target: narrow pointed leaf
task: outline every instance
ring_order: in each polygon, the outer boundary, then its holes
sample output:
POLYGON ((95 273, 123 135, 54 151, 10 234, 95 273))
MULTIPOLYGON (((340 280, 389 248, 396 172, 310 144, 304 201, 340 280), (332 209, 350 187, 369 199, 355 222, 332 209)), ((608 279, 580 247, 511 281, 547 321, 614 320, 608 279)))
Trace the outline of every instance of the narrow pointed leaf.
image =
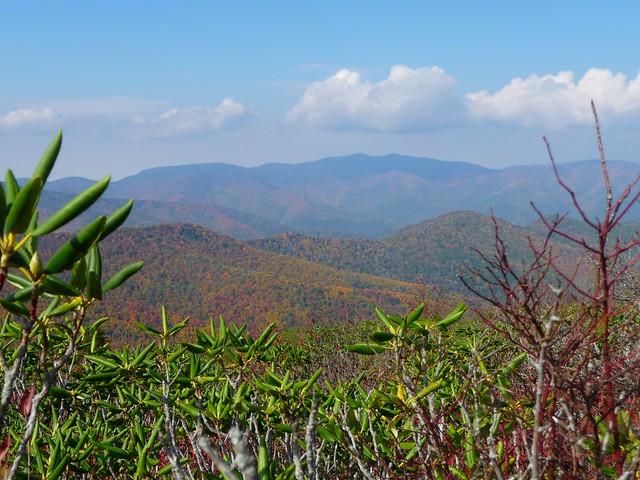
POLYGON ((125 222, 129 215, 132 209, 134 204, 133 200, 129 200, 129 201, 109 215, 106 222, 105 227, 101 236, 101 240, 105 238, 114 231, 118 228, 125 222))
POLYGON ((65 282, 53 276, 50 275, 45 278, 43 282, 44 292, 49 293, 55 295, 63 295, 75 297, 81 293, 77 289, 65 282))
POLYGON ((118 287, 122 284, 129 278, 139 271, 143 267, 144 263, 140 261, 139 262, 135 262, 125 267, 112 276, 103 286, 102 288, 103 294, 113 289, 118 287))
POLYGON ((383 343, 391 340, 395 338, 395 335, 389 332, 374 332, 374 333, 370 335, 370 339, 375 342, 378 343, 383 343))
POLYGON ((436 326, 443 329, 459 321, 463 315, 467 310, 467 306, 463 304, 459 304, 456 308, 443 319, 437 322, 436 326))
POLYGON ((82 192, 46 220, 37 228, 33 232, 33 236, 40 236, 51 232, 57 229, 71 221, 88 208, 100 197, 109 184, 111 176, 107 176, 82 192))
POLYGON ((99 279, 97 275, 94 271, 89 271, 87 275, 87 297, 91 299, 95 299, 102 300, 103 296, 102 286, 99 279))
POLYGON ((0 186, 0 233, 4 231, 4 224, 6 216, 7 210, 7 206, 5 194, 4 189, 3 190, 1 183, 0 186))
POLYGON ((409 325, 419 318, 423 311, 425 307, 424 303, 422 303, 411 312, 407 317, 407 324, 409 325))
POLYGON ((53 168, 61 147, 62 139, 62 131, 59 129, 56 135, 43 154, 32 175, 32 177, 40 176, 45 183, 49 176, 49 175, 53 168))
POLYGON ((43 183, 41 177, 36 177, 29 180, 25 185, 18 193, 14 199, 5 221, 5 231, 15 233, 23 233, 27 228, 31 220, 34 210, 39 198, 43 183))
POLYGON ((84 256, 99 237, 106 220, 105 216, 101 216, 80 230, 68 241, 56 251, 45 267, 45 273, 58 273, 71 267, 75 261, 84 256))
POLYGON ((4 309, 13 314, 21 317, 28 318, 29 316, 29 312, 27 308, 22 303, 18 302, 12 302, 4 299, 0 299, 0 304, 4 309))
POLYGON ((16 179, 11 169, 6 171, 5 178, 5 193, 6 205, 9 206, 12 204, 20 189, 16 179))

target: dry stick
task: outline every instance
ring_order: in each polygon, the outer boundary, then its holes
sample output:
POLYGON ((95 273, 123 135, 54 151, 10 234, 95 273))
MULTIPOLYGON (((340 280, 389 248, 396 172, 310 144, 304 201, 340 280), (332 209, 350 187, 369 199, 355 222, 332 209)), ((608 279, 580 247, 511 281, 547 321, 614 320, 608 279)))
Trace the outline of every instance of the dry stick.
POLYGON ((16 358, 10 368, 4 356, 0 352, 0 361, 4 374, 2 392, 0 398, 0 431, 4 431, 4 420, 14 389, 14 384, 26 356, 30 339, 30 329, 27 325, 23 330, 21 339, 16 358))
POLYGON ((296 480, 304 480, 304 474, 301 461, 298 440, 297 432, 298 426, 296 421, 294 421, 292 430, 291 439, 291 447, 293 462, 295 466, 294 473, 296 480))
POLYGON ((357 442, 352 433, 349 427, 341 424, 342 429, 347 433, 351 444, 347 444, 348 449, 350 450, 355 459, 359 469, 364 477, 368 480, 374 480, 374 478, 371 474, 367 469, 365 463, 359 450, 357 444, 357 442))
POLYGON ((33 434, 38 414, 38 409, 40 404, 56 381, 59 370, 64 366, 74 353, 76 348, 76 341, 84 319, 84 309, 75 317, 76 324, 71 336, 69 343, 64 353, 59 359, 54 362, 52 367, 45 376, 41 390, 33 397, 31 408, 24 433, 13 463, 9 472, 5 480, 10 480, 14 478, 17 473, 21 462, 26 452, 27 446, 33 434))
POLYGON ((170 463, 173 475, 176 480, 183 480, 185 477, 185 472, 180 463, 179 455, 175 437, 175 432, 169 397, 170 392, 169 369, 168 364, 165 367, 165 377, 162 381, 162 400, 166 433, 167 433, 166 444, 167 456, 170 463))
POLYGON ((237 426, 233 426, 229 432, 229 436, 231 440, 232 446, 236 455, 236 463, 245 480, 257 480, 257 471, 255 457, 250 453, 242 431, 237 426))
POLYGON ((608 236, 610 232, 611 219, 612 192, 600 129, 599 121, 594 102, 592 100, 591 105, 595 123, 597 145, 599 150, 602 173, 607 195, 607 217, 599 229, 599 245, 600 249, 599 256, 600 276, 602 300, 602 323, 604 327, 603 338, 603 366, 605 379, 606 399, 607 407, 610 411, 607 416, 609 427, 613 433, 614 445, 614 458, 617 475, 622 475, 624 461, 621 448, 617 417, 615 413, 615 394, 613 384, 611 380, 611 366, 609 332, 609 324, 613 313, 612 308, 612 287, 609 282, 609 270, 606 252, 608 236))
POLYGON ((197 440, 196 435, 189 432, 187 423, 182 419, 181 421, 182 427, 187 434, 190 444, 195 456, 198 468, 202 472, 206 472, 208 467, 209 466, 205 465, 204 458, 196 442, 197 440))
POLYGON ((316 440, 316 430, 318 422, 317 416, 319 405, 316 393, 314 392, 311 410, 308 419, 305 435, 307 467, 309 480, 316 480, 317 476, 316 447, 315 448, 316 440))
MULTIPOLYGON (((548 341, 545 337, 542 341, 539 354, 537 361, 534 365, 537 375, 535 395, 534 420, 534 427, 531 445, 529 463, 531 471, 531 480, 539 480, 540 476, 538 458, 538 453, 540 441, 540 436, 542 429, 542 418, 543 414, 542 399, 544 384, 545 373, 544 366, 546 362, 546 350, 548 346, 548 341)), ((551 327, 551 321, 547 321, 547 335, 551 327)))
MULTIPOLYGON (((595 123, 596 141, 599 153, 600 162, 606 194, 607 215, 610 213, 613 197, 611 184, 606 161, 600 128, 600 125, 598 116, 594 101, 591 99, 591 108, 595 123)), ((610 221, 609 217, 606 221, 610 221)))
POLYGON ((226 478, 231 479, 235 478, 235 474, 229 465, 215 452, 211 446, 209 438, 202 434, 201 428, 200 426, 198 431, 196 431, 197 443, 198 447, 204 451, 205 453, 211 460, 215 466, 226 478))

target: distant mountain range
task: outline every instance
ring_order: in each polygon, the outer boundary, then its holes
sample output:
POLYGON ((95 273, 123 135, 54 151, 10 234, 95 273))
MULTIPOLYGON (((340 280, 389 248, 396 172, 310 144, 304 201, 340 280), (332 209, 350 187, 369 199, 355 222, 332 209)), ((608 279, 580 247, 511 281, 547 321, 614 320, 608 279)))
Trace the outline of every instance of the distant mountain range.
MULTIPOLYGON (((248 168, 219 163, 153 168, 111 183, 105 196, 114 199, 135 198, 139 203, 128 225, 135 226, 163 223, 193 222, 240 239, 252 239, 289 231, 313 236, 334 237, 383 238, 396 230, 455 210, 468 210, 486 214, 493 210, 497 216, 517 225, 526 226, 538 219, 528 202, 534 201, 542 211, 549 214, 571 210, 569 197, 557 184, 549 165, 519 166, 502 169, 491 169, 472 164, 398 155, 372 156, 357 154, 298 164, 274 163, 248 168)), ((600 168, 597 160, 560 164, 560 173, 576 191, 587 212, 597 215, 603 203, 600 168)), ((82 190, 92 182, 88 179, 73 177, 49 182, 50 195, 44 202, 61 203, 68 196, 82 190)), ((640 172, 639 164, 611 161, 609 165, 613 186, 618 190, 640 172)), ((118 203, 104 201, 96 208, 107 210, 118 203)), ((640 218, 640 211, 632 211, 628 219, 640 218)))

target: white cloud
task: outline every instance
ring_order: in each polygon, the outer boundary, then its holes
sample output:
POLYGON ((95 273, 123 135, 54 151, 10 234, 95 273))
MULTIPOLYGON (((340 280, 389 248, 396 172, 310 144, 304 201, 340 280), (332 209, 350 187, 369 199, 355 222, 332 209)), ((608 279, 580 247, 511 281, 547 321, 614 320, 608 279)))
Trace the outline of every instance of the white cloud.
POLYGON ((0 126, 5 127, 16 127, 24 125, 40 124, 49 122, 57 118, 59 116, 51 109, 47 108, 41 109, 19 108, 10 111, 0 118, 0 126))
POLYGON ((306 90, 301 100, 288 112, 287 119, 293 125, 331 129, 352 129, 388 131, 417 130, 442 126, 456 120, 460 110, 460 99, 453 95, 455 80, 438 67, 412 68, 402 65, 392 67, 388 76, 385 80, 375 83, 363 79, 360 73, 346 69, 342 69, 327 79, 313 83, 306 90))
POLYGON ((640 74, 631 80, 621 73, 614 73, 607 69, 590 68, 578 82, 571 71, 560 72, 555 75, 549 74, 541 76, 534 75, 524 78, 515 78, 506 86, 494 93, 484 90, 467 94, 469 113, 473 118, 519 124, 525 126, 539 126, 551 128, 560 128, 572 125, 589 124, 593 121, 590 109, 590 100, 594 100, 601 115, 610 118, 623 117, 640 113, 640 74))
POLYGON ((138 127, 143 134, 154 136, 167 136, 221 130, 233 127, 247 120, 252 115, 243 104, 227 97, 215 107, 196 106, 185 108, 174 108, 166 111, 158 116, 151 118, 137 116, 133 118, 134 125, 138 127))

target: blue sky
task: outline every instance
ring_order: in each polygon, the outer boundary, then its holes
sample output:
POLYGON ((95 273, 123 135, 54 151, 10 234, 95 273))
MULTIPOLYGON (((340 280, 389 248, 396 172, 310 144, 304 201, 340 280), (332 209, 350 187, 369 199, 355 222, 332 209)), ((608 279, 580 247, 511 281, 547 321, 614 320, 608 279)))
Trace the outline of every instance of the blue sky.
POLYGON ((540 135, 547 133, 564 161, 595 156, 587 100, 594 97, 601 110, 610 157, 635 162, 640 140, 640 84, 637 58, 639 2, 556 2, 326 1, 299 2, 112 1, 0 2, 0 160, 24 175, 57 126, 65 129, 65 144, 57 176, 75 174, 96 177, 111 171, 117 178, 156 165, 217 161, 248 165, 274 161, 296 162, 353 152, 380 153, 394 152, 470 161, 493 167, 545 161, 540 135))

